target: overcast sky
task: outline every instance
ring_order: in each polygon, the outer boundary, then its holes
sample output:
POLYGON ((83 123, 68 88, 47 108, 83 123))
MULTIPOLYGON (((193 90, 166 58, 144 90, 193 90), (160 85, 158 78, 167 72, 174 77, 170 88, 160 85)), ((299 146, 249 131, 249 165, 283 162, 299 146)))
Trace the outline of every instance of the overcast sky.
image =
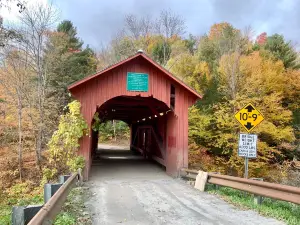
MULTIPOLYGON (((84 40, 85 44, 89 44, 95 48, 99 48, 102 44, 107 44, 112 37, 123 25, 123 20, 125 15, 130 13, 142 16, 147 14, 155 18, 162 9, 170 9, 184 18, 187 26, 187 34, 191 33, 195 35, 200 35, 208 32, 210 26, 215 23, 225 21, 240 29, 251 26, 257 35, 265 31, 270 35, 274 33, 284 34, 285 38, 295 43, 300 43, 300 0, 201 0, 100 0, 52 0, 60 10, 62 19, 68 19, 72 21, 77 28, 79 36, 84 40)), ((48 1, 46 0, 35 0, 38 1, 48 1)))

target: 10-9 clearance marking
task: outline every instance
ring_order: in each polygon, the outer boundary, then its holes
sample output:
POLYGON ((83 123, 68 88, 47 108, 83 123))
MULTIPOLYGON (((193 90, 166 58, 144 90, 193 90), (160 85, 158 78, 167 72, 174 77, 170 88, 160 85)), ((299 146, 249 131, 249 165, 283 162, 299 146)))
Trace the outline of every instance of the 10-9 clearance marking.
POLYGON ((260 112, 250 103, 248 104, 235 114, 235 117, 238 122, 242 125, 247 132, 249 132, 255 128, 253 127, 255 127, 264 120, 264 118, 260 112))

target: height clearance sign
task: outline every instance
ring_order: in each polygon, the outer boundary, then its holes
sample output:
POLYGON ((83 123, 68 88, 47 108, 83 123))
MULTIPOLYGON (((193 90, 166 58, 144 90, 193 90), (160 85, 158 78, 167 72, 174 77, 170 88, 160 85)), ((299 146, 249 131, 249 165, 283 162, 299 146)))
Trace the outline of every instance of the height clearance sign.
POLYGON ((257 125, 261 123, 264 119, 263 115, 250 103, 248 104, 235 114, 235 117, 238 122, 245 128, 247 132, 249 132, 254 129, 257 125))

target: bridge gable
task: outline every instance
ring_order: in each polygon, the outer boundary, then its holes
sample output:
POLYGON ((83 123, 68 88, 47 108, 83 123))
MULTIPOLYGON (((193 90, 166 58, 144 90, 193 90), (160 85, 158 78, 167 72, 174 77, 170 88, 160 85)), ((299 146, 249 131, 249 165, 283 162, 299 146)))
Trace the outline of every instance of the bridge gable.
POLYGON ((138 53, 138 54, 99 72, 82 80, 77 82, 69 87, 69 89, 73 96, 81 102, 84 116, 90 122, 97 108, 107 101, 118 96, 131 96, 152 97, 166 104, 170 108, 172 108, 170 100, 171 100, 171 84, 175 90, 175 96, 173 93, 175 107, 173 109, 176 115, 180 114, 179 110, 183 107, 185 108, 191 105, 201 96, 196 92, 152 60, 143 53, 138 53), (129 72, 138 73, 144 73, 149 75, 149 82, 148 91, 144 92, 140 91, 127 91, 127 75, 129 72))

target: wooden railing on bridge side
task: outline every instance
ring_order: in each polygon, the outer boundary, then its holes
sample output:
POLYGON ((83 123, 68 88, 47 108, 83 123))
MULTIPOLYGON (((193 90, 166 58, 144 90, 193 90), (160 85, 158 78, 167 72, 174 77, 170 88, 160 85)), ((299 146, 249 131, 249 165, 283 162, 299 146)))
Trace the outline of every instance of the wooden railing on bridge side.
MULTIPOLYGON (((279 184, 255 180, 236 177, 224 175, 213 173, 208 173, 208 177, 207 182, 211 184, 228 187, 251 193, 257 195, 267 197, 274 199, 285 201, 297 204, 300 204, 300 188, 279 184)), ((181 177, 192 179, 196 179, 199 171, 182 168, 181 171, 181 177)))

